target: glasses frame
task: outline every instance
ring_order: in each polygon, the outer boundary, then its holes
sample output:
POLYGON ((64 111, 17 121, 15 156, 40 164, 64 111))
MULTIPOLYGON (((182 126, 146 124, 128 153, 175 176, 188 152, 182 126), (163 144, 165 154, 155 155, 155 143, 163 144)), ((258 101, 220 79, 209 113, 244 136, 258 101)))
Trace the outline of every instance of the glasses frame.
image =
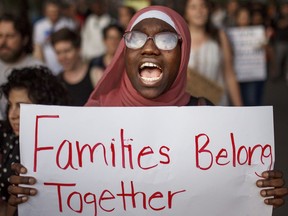
POLYGON ((123 36, 126 47, 128 47, 130 49, 137 50, 135 49, 140 49, 145 46, 145 45, 150 38, 151 40, 152 38, 153 42, 158 49, 166 51, 170 51, 174 49, 175 49, 175 48, 179 42, 179 41, 182 42, 182 36, 177 33, 172 32, 168 31, 166 32, 162 32, 156 33, 156 34, 152 36, 148 36, 147 34, 140 31, 135 31, 131 30, 133 31, 126 31, 123 36), (171 49, 163 49, 159 48, 155 42, 155 37, 160 34, 164 34, 165 33, 169 33, 173 34, 178 37, 176 38, 178 39, 177 43, 175 47, 171 49), (136 32, 146 35, 146 40, 145 42, 141 47, 137 48, 132 48, 128 46, 127 45, 126 40, 126 36, 131 33, 134 33, 132 32, 136 32))

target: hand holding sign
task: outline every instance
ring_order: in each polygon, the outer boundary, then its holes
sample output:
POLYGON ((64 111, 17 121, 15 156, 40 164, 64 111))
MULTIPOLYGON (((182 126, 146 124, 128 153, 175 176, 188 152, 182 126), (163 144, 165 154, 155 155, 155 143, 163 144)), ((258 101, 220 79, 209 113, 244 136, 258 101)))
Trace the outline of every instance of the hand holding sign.
MULTIPOLYGON (((280 171, 273 170, 269 171, 265 171, 262 175, 264 179, 262 179, 257 181, 257 186, 261 188, 270 188, 268 189, 263 189, 260 194, 264 198, 264 202, 269 205, 272 205, 276 208, 282 206, 284 203, 284 198, 288 193, 288 188, 284 187, 285 182, 283 178, 283 173, 280 171)), ((36 183, 36 178, 29 176, 23 176, 15 175, 11 177, 10 181, 13 185, 9 186, 9 191, 11 194, 9 201, 10 206, 16 206, 27 201, 29 198, 29 196, 33 196, 37 194, 37 190, 31 186, 36 183), (22 184, 27 186, 18 186, 18 184, 22 184)), ((16 172, 20 174, 26 174, 26 169, 23 165, 14 163, 11 168, 16 172)))
POLYGON ((261 196, 266 198, 264 202, 269 205, 273 205, 274 207, 278 207, 283 205, 284 203, 284 196, 288 195, 288 188, 284 187, 285 182, 283 178, 283 173, 280 171, 273 170, 275 171, 266 171, 262 173, 263 180, 258 180, 256 183, 258 187, 263 188, 268 187, 272 187, 272 189, 270 188, 261 190, 260 195, 261 193, 261 196))

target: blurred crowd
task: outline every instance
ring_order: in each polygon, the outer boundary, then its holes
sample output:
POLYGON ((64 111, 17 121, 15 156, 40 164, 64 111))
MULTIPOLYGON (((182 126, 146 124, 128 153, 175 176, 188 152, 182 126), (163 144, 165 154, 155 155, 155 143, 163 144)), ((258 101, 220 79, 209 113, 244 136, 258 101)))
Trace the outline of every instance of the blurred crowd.
MULTIPOLYGON (((206 1, 202 0, 186 1, 181 0, 181 7, 174 1, 155 1, 138 1, 147 4, 159 4, 172 7, 184 16, 191 32, 192 42, 189 66, 188 79, 196 80, 195 75, 199 83, 204 82, 211 84, 200 86, 196 90, 186 89, 199 96, 205 96, 218 105, 261 105, 264 83, 269 78, 276 80, 285 76, 288 80, 287 70, 288 54, 288 3, 272 1, 264 3, 260 1, 239 1, 235 0, 221 1, 206 1), (235 27, 241 28, 251 26, 260 26, 264 28, 265 38, 261 41, 262 49, 265 54, 265 77, 255 79, 243 80, 237 78, 237 69, 235 65, 235 46, 230 39, 228 33, 230 28, 235 27), (217 96, 202 95, 203 88, 207 89, 207 85, 213 93, 219 92, 217 96)), ((57 0, 40 1, 41 10, 29 5, 29 1, 17 10, 0 10, 0 84, 5 83, 11 68, 35 65, 46 65, 67 87, 71 95, 71 105, 83 105, 94 87, 111 61, 129 21, 138 8, 134 6, 137 1, 126 1, 134 4, 128 4, 124 1, 98 0, 66 0, 58 1, 57 0)))
MULTIPOLYGON (((262 100, 265 82, 270 79, 276 82, 281 79, 286 79, 288 84, 288 1, 239 1, 235 0, 219 1, 200 0, 156 1, 66 0, 47 0, 45 1, 37 1, 41 6, 41 10, 24 3, 29 1, 19 1, 18 10, 5 9, 5 5, 1 5, 0 14, 0 82, 1 88, 7 91, 1 92, 0 111, 0 119, 14 119, 19 118, 19 114, 11 113, 12 105, 21 103, 22 93, 27 99, 28 90, 16 95, 20 102, 17 101, 11 92, 7 90, 12 81, 23 87, 28 83, 39 82, 37 88, 33 85, 28 91, 38 91, 39 95, 46 95, 47 91, 44 87, 48 81, 52 85, 50 73, 57 78, 57 82, 67 90, 67 98, 66 105, 83 106, 97 83, 112 60, 120 41, 131 18, 139 8, 133 5, 137 2, 141 2, 141 5, 158 4, 165 5, 176 10, 185 18, 190 31, 192 40, 191 51, 187 74, 187 91, 196 96, 205 96, 216 105, 235 106, 247 106, 262 105, 262 100), (261 36, 249 41, 248 44, 257 44, 257 50, 256 54, 263 53, 263 60, 252 61, 254 69, 262 66, 261 71, 250 71, 246 72, 245 78, 241 78, 239 70, 252 62, 236 62, 237 48, 244 43, 243 32, 261 32, 261 36), (27 67, 31 67, 31 78, 27 73, 27 67), (37 73, 43 73, 42 79, 37 78, 37 73), (14 73, 19 73, 19 79, 14 73), (238 37, 238 41, 232 40, 238 37), (7 105, 11 108, 7 110, 7 105)), ((0 203, 5 202, 7 197, 3 195, 0 199, 0 203)), ((1 195, 6 185, 1 183, 0 188, 1 195)), ((30 101, 32 103, 43 103, 37 99, 30 101)), ((49 99, 44 104, 56 104, 49 99)), ((53 98, 61 95, 55 91, 53 98)), ((7 139, 7 134, 1 131, 2 135, 7 139)))

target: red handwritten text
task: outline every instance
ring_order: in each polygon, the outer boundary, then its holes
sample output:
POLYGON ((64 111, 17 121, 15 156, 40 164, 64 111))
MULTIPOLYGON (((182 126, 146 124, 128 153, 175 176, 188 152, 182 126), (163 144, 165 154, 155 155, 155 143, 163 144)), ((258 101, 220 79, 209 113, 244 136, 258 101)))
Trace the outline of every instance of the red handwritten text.
POLYGON ((84 204, 90 205, 94 212, 94 216, 98 216, 98 210, 100 209, 105 212, 112 213, 118 206, 118 210, 122 210, 126 211, 129 207, 134 209, 136 208, 146 210, 161 211, 165 209, 169 209, 173 208, 173 203, 176 196, 180 194, 185 192, 187 190, 179 190, 174 192, 168 191, 165 193, 158 191, 148 195, 146 192, 138 191, 135 190, 134 182, 130 180, 130 188, 121 180, 121 188, 119 193, 112 193, 110 190, 106 189, 100 192, 100 196, 90 192, 83 194, 79 192, 73 190, 77 183, 57 183, 47 182, 43 184, 47 186, 56 187, 57 192, 58 196, 58 202, 59 212, 64 212, 64 208, 69 209, 75 212, 80 213, 84 213, 85 207, 89 208, 84 204), (106 207, 104 203, 117 201, 117 204, 114 202, 110 208, 106 207), (65 191, 68 195, 64 197, 62 192, 65 191))
POLYGON ((59 116, 36 116, 35 137, 34 162, 34 172, 38 171, 37 170, 37 164, 40 151, 43 154, 48 151, 52 151, 56 155, 56 159, 55 163, 57 167, 61 169, 66 170, 70 168, 76 170, 84 166, 83 159, 86 159, 88 153, 89 162, 94 163, 96 159, 102 161, 104 165, 114 167, 118 166, 124 168, 134 169, 135 163, 137 167, 143 170, 148 170, 156 167, 160 164, 166 165, 170 163, 170 158, 169 154, 170 148, 166 146, 161 146, 155 150, 150 146, 145 146, 141 149, 139 151, 135 151, 132 144, 133 140, 132 138, 125 138, 124 129, 120 129, 120 143, 118 144, 120 147, 120 151, 117 152, 115 147, 117 144, 114 137, 110 144, 106 145, 100 142, 93 144, 83 144, 79 141, 75 141, 73 142, 67 139, 61 141, 57 147, 52 146, 40 146, 39 141, 39 119, 48 118, 59 118, 59 116), (159 158, 158 161, 154 161, 153 164, 146 164, 144 159, 148 156, 159 158), (121 164, 116 164, 116 158, 117 156, 121 158, 121 164))
POLYGON ((202 170, 207 170, 211 168, 215 165, 222 166, 226 166, 231 163, 233 167, 244 165, 251 165, 252 161, 256 157, 260 157, 256 160, 262 162, 260 163, 265 164, 265 159, 267 159, 269 164, 270 169, 272 168, 273 160, 272 148, 270 144, 260 145, 262 144, 257 144, 251 147, 241 146, 237 149, 236 147, 234 135, 233 133, 230 134, 231 150, 227 148, 222 148, 216 154, 209 150, 210 139, 208 135, 203 133, 195 136, 195 143, 196 167, 202 170), (205 164, 202 162, 205 161, 205 164))

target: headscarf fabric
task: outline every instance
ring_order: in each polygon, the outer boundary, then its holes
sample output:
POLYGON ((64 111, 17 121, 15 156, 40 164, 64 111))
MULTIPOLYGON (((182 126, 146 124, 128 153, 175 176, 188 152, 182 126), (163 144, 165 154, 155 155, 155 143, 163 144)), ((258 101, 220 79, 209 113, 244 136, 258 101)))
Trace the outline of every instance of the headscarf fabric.
POLYGON ((151 99, 144 98, 142 95, 135 90, 126 73, 124 54, 126 47, 123 37, 121 40, 112 61, 105 71, 102 77, 92 93, 85 106, 183 106, 187 105, 190 99, 190 95, 186 91, 187 67, 190 53, 191 41, 190 33, 187 25, 184 19, 178 13, 171 9, 163 6, 149 6, 137 12, 130 21, 126 30, 128 31, 133 29, 136 24, 146 18, 155 18, 160 19, 172 26, 182 38, 181 51, 181 61, 177 77, 169 90, 165 92, 157 98, 151 99))

